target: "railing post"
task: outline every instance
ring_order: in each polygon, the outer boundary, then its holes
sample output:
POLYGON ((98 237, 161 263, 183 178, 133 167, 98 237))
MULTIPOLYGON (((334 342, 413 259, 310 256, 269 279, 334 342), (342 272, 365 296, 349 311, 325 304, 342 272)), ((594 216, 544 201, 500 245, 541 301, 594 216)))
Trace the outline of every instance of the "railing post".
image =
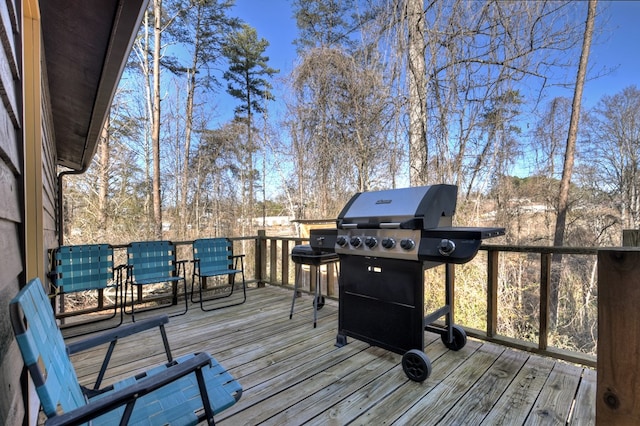
POLYGON ((499 251, 490 249, 487 252, 487 328, 486 332, 488 338, 493 338, 497 333, 498 293, 498 278, 499 256, 499 251))
POLYGON ((549 316, 551 281, 551 253, 547 252, 543 252, 541 255, 540 278, 539 325, 539 341, 538 345, 540 350, 546 350, 548 346, 549 316))
POLYGON ((259 288, 265 286, 266 268, 267 263, 266 234, 266 230, 258 230, 258 235, 256 239, 255 256, 255 269, 257 284, 259 288))
POLYGON ((640 336, 638 332, 640 317, 640 251, 629 249, 600 249, 598 253, 598 342, 597 369, 596 408, 596 425, 623 425, 640 424, 640 395, 637 391, 640 387, 640 356, 640 336))

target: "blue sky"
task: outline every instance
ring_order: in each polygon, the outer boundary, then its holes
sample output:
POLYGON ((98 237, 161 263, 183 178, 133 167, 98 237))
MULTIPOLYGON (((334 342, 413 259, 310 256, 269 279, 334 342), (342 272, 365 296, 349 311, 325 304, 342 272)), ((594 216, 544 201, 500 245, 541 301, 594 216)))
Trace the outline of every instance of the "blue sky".
POLYGON ((595 25, 605 25, 604 20, 608 20, 602 33, 598 35, 591 49, 590 62, 595 71, 605 66, 615 68, 610 74, 586 83, 583 101, 589 106, 595 104, 602 96, 607 94, 612 95, 619 92, 627 86, 632 85, 640 86, 640 51, 638 46, 640 42, 640 1, 614 1, 610 2, 598 2, 598 8, 602 13, 595 25))
POLYGON ((292 70, 296 55, 295 48, 291 43, 297 36, 297 29, 290 0, 236 0, 235 11, 236 15, 256 29, 259 37, 269 40, 270 45, 267 50, 267 54, 270 58, 270 66, 279 69, 282 74, 287 74, 292 70))
MULTIPOLYGON (((640 86, 640 7, 640 1, 599 1, 598 6, 599 16, 595 27, 601 31, 593 43, 590 58, 590 67, 592 74, 605 69, 614 69, 608 74, 587 82, 583 99, 585 107, 593 106, 604 94, 614 94, 633 84, 640 86), (603 29, 606 20, 607 27, 603 29)), ((259 36, 266 39, 271 43, 267 50, 271 66, 280 70, 280 75, 287 75, 294 67, 296 56, 295 47, 291 43, 297 36, 297 29, 291 6, 290 0, 236 0, 235 14, 255 28, 259 36)), ((564 96, 572 96, 568 90, 564 96)))
MULTIPOLYGON (((589 63, 590 71, 583 96, 583 111, 594 106, 605 95, 614 95, 630 85, 640 86, 640 0, 632 1, 617 0, 619 1, 599 1, 596 25, 596 35, 591 49, 589 63), (604 74, 594 79, 595 74, 604 74)), ((236 0, 235 14, 256 29, 259 37, 264 38, 270 43, 266 53, 270 58, 269 65, 280 70, 280 78, 288 75, 295 66, 296 50, 292 43, 297 36, 297 29, 291 6, 291 0, 236 0)), ((217 107, 218 119, 221 123, 232 119, 237 100, 230 98, 223 90, 219 95, 219 103, 217 107)), ((274 89, 276 101, 270 105, 271 117, 277 121, 284 111, 281 93, 276 82, 274 89)), ((574 95, 571 89, 558 89, 546 95, 548 100, 552 96, 564 96, 570 98, 574 95)), ((582 9, 585 17, 579 17, 581 23, 586 19, 586 6, 582 9)), ((522 169, 521 173, 526 176, 529 171, 522 169)))

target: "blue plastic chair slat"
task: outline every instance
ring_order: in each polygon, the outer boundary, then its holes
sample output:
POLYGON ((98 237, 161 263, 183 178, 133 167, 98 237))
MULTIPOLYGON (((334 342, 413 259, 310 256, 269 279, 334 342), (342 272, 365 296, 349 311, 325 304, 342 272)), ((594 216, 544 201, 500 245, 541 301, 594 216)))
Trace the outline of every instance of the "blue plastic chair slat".
MULTIPOLYGON (((188 309, 186 292, 187 294, 185 277, 181 275, 177 265, 180 263, 176 261, 176 252, 175 245, 169 241, 162 240, 160 241, 150 241, 130 243, 127 249, 128 274, 125 288, 129 285, 134 286, 163 283, 176 283, 183 280, 185 296, 185 310, 180 315, 186 313, 188 309)), ((174 292, 174 299, 177 300, 177 293, 174 292)), ((125 303, 127 295, 125 293, 125 303)))
POLYGON ((103 289, 117 285, 113 278, 113 248, 106 244, 96 244, 94 245, 60 246, 54 253, 54 282, 56 286, 66 293, 88 290, 103 289))
POLYGON ((163 277, 172 278, 175 274, 175 251, 173 245, 165 241, 159 241, 157 242, 148 242, 132 243, 129 248, 128 253, 128 261, 132 269, 133 276, 135 281, 154 279, 159 279, 163 277))
POLYGON ((85 404, 84 396, 79 385, 75 371, 68 357, 61 333, 55 322, 52 309, 40 281, 36 279, 23 288, 10 304, 20 306, 24 315, 28 319, 23 333, 17 334, 16 338, 26 364, 29 369, 41 402, 43 410, 47 416, 55 416, 58 406, 65 411, 70 411, 85 404))
POLYGON ((219 275, 231 273, 227 271, 234 270, 232 262, 232 251, 231 242, 225 238, 212 238, 210 239, 202 239, 194 241, 194 258, 199 259, 200 268, 203 275, 208 276, 216 275, 215 272, 219 270, 219 275))
MULTIPOLYGON (((25 286, 10 303, 11 318, 19 348, 33 380, 45 414, 50 418, 86 405, 86 400, 79 384, 60 331, 56 325, 52 309, 39 279, 34 279, 25 286)), ((195 372, 191 373, 149 394, 140 397, 136 402, 129 424, 134 425, 164 424, 181 425, 195 425, 201 420, 197 416, 202 413, 202 404, 195 372)), ((211 366, 203 368, 203 375, 211 405, 215 415, 233 405, 242 395, 242 387, 214 358, 210 357, 211 366)), ((124 380, 114 384, 112 389, 107 389, 104 393, 88 398, 89 401, 108 397, 110 394, 151 376, 165 372, 173 363, 169 363, 152 368, 145 373, 124 380)), ((92 424, 99 425, 110 425, 118 423, 125 408, 121 407, 93 419, 92 424)), ((186 355, 175 360, 174 363, 184 363, 196 355, 186 355)))
MULTIPOLYGON (((111 316, 100 315, 84 321, 79 321, 66 327, 69 328, 114 318, 117 314, 117 310, 119 306, 119 298, 120 280, 115 275, 113 248, 107 244, 88 244, 86 245, 77 245, 61 246, 53 251, 52 260, 52 270, 50 275, 53 285, 58 289, 57 294, 66 294, 90 290, 103 290, 111 288, 115 289, 115 299, 111 316)), ((101 299, 93 308, 81 307, 79 314, 85 314, 90 311, 97 312, 101 310, 103 301, 101 299)), ((118 327, 122 322, 122 313, 119 322, 115 324, 110 324, 107 328, 118 327)), ((73 315, 73 311, 66 311, 65 315, 73 315)), ((86 331, 78 335, 85 334, 92 331, 86 331)))

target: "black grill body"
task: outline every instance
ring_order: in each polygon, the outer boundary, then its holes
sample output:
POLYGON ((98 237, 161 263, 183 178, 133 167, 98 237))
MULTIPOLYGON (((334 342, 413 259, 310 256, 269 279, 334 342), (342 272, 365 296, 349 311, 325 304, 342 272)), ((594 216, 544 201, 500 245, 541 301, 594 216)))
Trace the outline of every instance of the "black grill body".
POLYGON ((424 299, 422 274, 424 270, 422 262, 380 258, 363 258, 359 256, 340 255, 339 308, 339 324, 338 337, 339 345, 346 343, 346 335, 402 355, 409 350, 418 348, 422 351, 424 344, 424 334, 423 313, 424 299))
POLYGON ((452 185, 429 186, 359 193, 353 196, 343 209, 336 222, 336 230, 319 230, 311 233, 311 246, 319 250, 328 250, 332 242, 340 260, 339 295, 339 318, 337 346, 346 345, 348 336, 403 355, 403 367, 409 379, 421 381, 427 378, 431 370, 430 362, 424 352, 424 330, 439 333, 444 344, 452 350, 460 350, 466 344, 466 335, 463 329, 453 324, 453 265, 469 262, 476 255, 483 239, 504 235, 504 228, 454 227, 452 221, 456 205, 457 187, 452 185), (445 305, 424 316, 424 270, 445 264, 445 305), (444 317, 444 326, 433 323, 444 317))

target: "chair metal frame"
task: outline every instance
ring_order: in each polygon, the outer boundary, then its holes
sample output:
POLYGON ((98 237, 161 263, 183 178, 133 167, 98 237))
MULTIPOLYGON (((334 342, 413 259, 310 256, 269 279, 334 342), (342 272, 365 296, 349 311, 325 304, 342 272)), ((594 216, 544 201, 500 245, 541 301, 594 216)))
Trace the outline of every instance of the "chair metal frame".
POLYGON ((191 300, 193 304, 199 302, 201 310, 206 311, 211 311, 232 306, 240 305, 246 301, 246 282, 244 272, 244 254, 238 255, 233 255, 233 244, 231 240, 227 238, 205 238, 194 240, 192 244, 193 252, 193 268, 191 288, 191 300), (228 285, 231 289, 226 295, 203 298, 203 290, 205 289, 207 278, 225 275, 228 277, 228 285), (243 297, 241 301, 220 306, 209 307, 205 307, 204 302, 212 301, 227 298, 233 295, 235 287, 235 277, 237 273, 241 273, 242 283, 243 297), (199 283, 199 296, 198 300, 194 300, 194 287, 197 276, 199 283))
MULTIPOLYGON (((184 315, 188 309, 188 297, 184 266, 187 260, 176 260, 176 246, 171 241, 165 240, 154 241, 134 242, 127 245, 127 255, 126 276, 123 303, 123 312, 133 315, 131 320, 135 321, 135 309, 134 286, 140 289, 143 285, 166 283, 172 283, 173 296, 170 305, 178 305, 178 283, 182 280, 184 288, 185 307, 184 311, 169 316, 184 315), (131 286, 131 312, 126 312, 127 300, 127 289, 131 286)), ((167 306, 166 304, 155 307, 143 309, 145 311, 163 308, 167 306)), ((145 301, 138 298, 138 303, 145 301)))
MULTIPOLYGON (((51 251, 51 270, 48 275, 52 286, 51 303, 55 307, 55 299, 61 300, 64 295, 95 289, 98 293, 98 304, 93 308, 55 314, 57 319, 62 319, 72 316, 104 311, 103 291, 109 288, 115 288, 115 301, 112 315, 65 325, 64 329, 86 325, 114 318, 117 314, 118 309, 122 303, 122 274, 123 266, 114 266, 114 260, 113 247, 108 244, 86 244, 84 245, 69 245, 61 246, 51 251)), ((123 321, 123 314, 121 309, 119 322, 106 328, 114 328, 120 326, 123 321)), ((96 332, 92 330, 78 335, 96 332)))
POLYGON ((39 397, 44 413, 48 418, 45 425, 80 424, 91 421, 93 425, 132 424, 197 424, 203 421, 214 425, 213 416, 236 403, 242 395, 242 386, 212 357, 204 352, 173 359, 163 326, 169 321, 166 315, 124 325, 118 329, 106 331, 66 346, 41 282, 38 278, 32 280, 14 297, 9 306, 11 321, 19 348, 39 397), (168 361, 145 372, 100 389, 101 382, 118 339, 159 327, 168 361), (69 355, 92 348, 109 343, 108 349, 95 385, 90 389, 80 386, 69 355))

